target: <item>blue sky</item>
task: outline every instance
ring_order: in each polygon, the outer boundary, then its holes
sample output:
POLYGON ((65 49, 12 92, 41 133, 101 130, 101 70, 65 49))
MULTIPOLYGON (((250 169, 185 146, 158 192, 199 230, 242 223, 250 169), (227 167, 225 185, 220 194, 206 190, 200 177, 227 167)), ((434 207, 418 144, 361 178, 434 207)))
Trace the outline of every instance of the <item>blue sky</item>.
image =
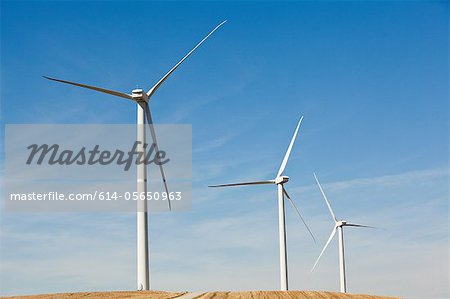
MULTIPOLYGON (((250 179, 271 179, 276 173, 299 117, 306 116, 285 173, 291 177, 287 188, 298 203, 319 241, 313 244, 291 210, 287 210, 290 283, 293 289, 338 290, 337 254, 336 243, 329 249, 315 273, 308 272, 333 226, 311 175, 316 170, 338 214, 347 219, 383 227, 378 231, 352 231, 346 233, 349 292, 396 295, 414 298, 447 298, 450 294, 448 287, 448 152, 449 148, 448 5, 447 1, 291 2, 43 2, 1 1, 1 125, 12 123, 135 123, 135 109, 129 103, 96 93, 47 82, 40 76, 47 75, 127 92, 137 86, 147 89, 154 83, 214 26, 224 19, 229 21, 184 63, 152 98, 151 106, 156 123, 193 124, 193 208, 191 212, 152 214, 150 221, 152 287, 166 290, 205 290, 278 289, 278 250, 276 191, 269 186, 216 190, 207 189, 208 184, 250 179)), ((1 294, 24 294, 66 291, 133 289, 135 284, 135 216, 131 214, 13 214, 1 213, 1 294)))

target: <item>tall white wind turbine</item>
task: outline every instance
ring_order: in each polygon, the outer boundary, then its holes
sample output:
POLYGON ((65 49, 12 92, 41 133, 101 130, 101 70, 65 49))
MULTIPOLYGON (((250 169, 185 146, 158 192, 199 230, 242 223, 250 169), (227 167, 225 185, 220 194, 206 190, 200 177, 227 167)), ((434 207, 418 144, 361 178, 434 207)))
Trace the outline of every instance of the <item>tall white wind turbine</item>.
POLYGON ((344 248, 344 244, 343 227, 346 226, 352 227, 371 228, 376 228, 374 227, 365 225, 350 223, 346 221, 337 219, 326 196, 320 183, 315 173, 314 172, 314 176, 321 193, 327 205, 329 211, 335 224, 328 240, 323 248, 312 269, 311 268, 311 272, 314 270, 324 252, 338 230, 339 242, 339 259, 340 281, 340 292, 346 293, 346 280, 345 265, 344 248))
POLYGON ((279 222, 279 231, 280 277, 280 287, 282 291, 288 290, 288 279, 287 258, 286 237, 286 233, 284 203, 284 195, 285 195, 297 213, 303 223, 309 232, 315 243, 314 236, 301 215, 298 208, 296 206, 284 187, 284 184, 289 181, 289 177, 283 175, 286 166, 289 158, 299 129, 303 119, 302 115, 298 123, 288 148, 275 179, 270 180, 236 183, 208 186, 211 187, 224 187, 237 186, 250 185, 273 184, 277 184, 278 196, 279 222))
MULTIPOLYGON (((152 87, 146 93, 141 89, 135 89, 129 94, 92 86, 63 80, 43 76, 47 79, 76 86, 94 90, 133 101, 137 104, 137 141, 139 144, 136 151, 144 151, 143 145, 145 144, 146 140, 145 123, 148 123, 153 142, 155 145, 155 152, 158 151, 157 141, 149 106, 150 99, 153 95, 164 82, 192 53, 222 25, 227 21, 223 21, 211 31, 175 65, 152 87)), ((148 223, 147 204, 146 200, 139 200, 137 206, 137 290, 150 290, 149 271, 148 229, 148 223)), ((137 190, 138 194, 146 194, 147 188, 147 169, 145 164, 142 163, 137 165, 137 190)), ((162 165, 159 165, 160 171, 166 192, 168 193, 168 189, 166 179, 162 165)), ((171 203, 168 199, 169 209, 171 209, 171 203)))

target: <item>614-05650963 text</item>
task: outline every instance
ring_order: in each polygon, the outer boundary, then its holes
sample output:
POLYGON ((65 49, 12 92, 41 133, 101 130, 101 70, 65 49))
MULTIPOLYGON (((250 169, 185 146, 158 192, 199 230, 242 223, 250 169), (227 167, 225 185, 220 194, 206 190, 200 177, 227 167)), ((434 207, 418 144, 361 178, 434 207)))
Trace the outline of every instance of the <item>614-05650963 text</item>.
POLYGON ((182 192, 136 192, 97 191, 90 193, 69 193, 55 192, 39 193, 35 192, 27 193, 11 193, 9 197, 10 201, 97 201, 115 201, 119 200, 132 201, 142 200, 153 201, 164 201, 168 200, 173 201, 178 201, 182 199, 182 192))

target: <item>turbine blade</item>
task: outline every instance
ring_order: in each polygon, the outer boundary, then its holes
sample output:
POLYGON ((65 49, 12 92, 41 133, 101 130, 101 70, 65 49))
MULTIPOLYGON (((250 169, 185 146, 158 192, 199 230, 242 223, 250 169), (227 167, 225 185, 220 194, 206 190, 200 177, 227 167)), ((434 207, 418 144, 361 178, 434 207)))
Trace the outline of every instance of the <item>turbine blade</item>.
POLYGON ((191 50, 174 66, 173 65, 172 69, 163 76, 147 93, 148 97, 151 97, 156 91, 172 73, 190 56, 203 42, 207 39, 221 26, 227 21, 225 20, 218 25, 207 35, 191 50))
POLYGON ((321 257, 329 244, 334 236, 336 232, 336 227, 334 227, 328 240, 322 250, 314 265, 311 270, 311 272, 314 270, 318 263, 321 257))
POLYGON ((368 228, 377 229, 376 227, 364 225, 359 224, 347 223, 344 226, 360 227, 364 228, 368 228))
POLYGON ((120 92, 115 91, 101 88, 93 86, 77 83, 58 79, 45 76, 42 76, 45 78, 49 80, 55 81, 59 82, 76 86, 85 88, 101 92, 120 97, 128 99, 133 100, 132 96, 131 95, 120 92))
POLYGON ((315 173, 313 173, 314 175, 314 177, 317 183, 323 197, 327 205, 332 217, 335 222, 337 222, 337 219, 335 215, 327 198, 317 177, 315 173))
MULTIPOLYGON (((156 134, 153 125, 153 123, 148 103, 146 102, 142 104, 145 111, 146 117, 148 120, 148 124, 151 134, 153 142, 154 143, 156 152, 159 152, 159 148, 157 143, 156 134)), ((159 165, 160 171, 164 185, 168 200, 169 210, 171 210, 171 202, 169 198, 169 193, 165 175, 162 164, 159 165)))
POLYGON ((281 165, 279 171, 277 175, 277 177, 281 176, 285 168, 289 158, 295 140, 300 126, 303 119, 303 116, 302 116, 299 121, 294 133, 293 138, 292 138, 288 148, 281 165))
POLYGON ((267 180, 265 181, 255 181, 251 182, 233 183, 229 184, 213 185, 207 186, 210 187, 226 187, 235 186, 252 185, 270 184, 272 184, 276 181, 272 180, 267 180))
POLYGON ((286 196, 290 202, 292 206, 293 206, 301 220, 307 229, 311 236, 314 242, 316 243, 316 240, 312 232, 308 226, 304 219, 301 215, 299 210, 289 195, 283 185, 283 191, 286 196))

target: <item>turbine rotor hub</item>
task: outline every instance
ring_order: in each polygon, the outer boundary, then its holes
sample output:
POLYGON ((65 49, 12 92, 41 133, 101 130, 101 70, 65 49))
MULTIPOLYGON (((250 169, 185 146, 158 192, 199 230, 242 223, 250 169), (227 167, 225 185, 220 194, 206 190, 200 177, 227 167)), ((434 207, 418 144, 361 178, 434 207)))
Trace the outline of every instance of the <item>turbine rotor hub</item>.
POLYGON ((280 176, 276 178, 275 179, 275 184, 283 184, 288 182, 289 181, 289 177, 287 176, 280 176))

